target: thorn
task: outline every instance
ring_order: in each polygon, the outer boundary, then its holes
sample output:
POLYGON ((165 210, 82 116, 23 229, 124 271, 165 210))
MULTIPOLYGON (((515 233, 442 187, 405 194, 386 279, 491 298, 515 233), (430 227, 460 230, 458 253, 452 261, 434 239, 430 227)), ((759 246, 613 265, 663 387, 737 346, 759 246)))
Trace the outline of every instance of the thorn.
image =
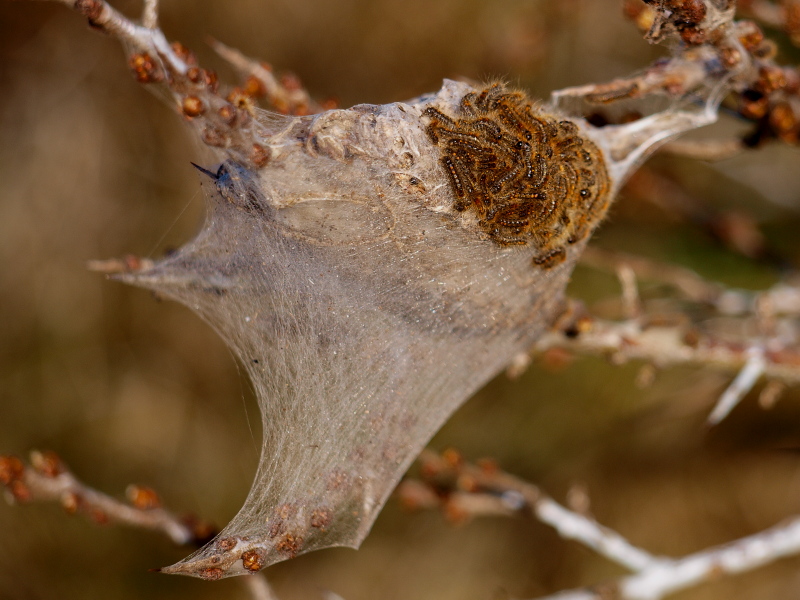
POLYGON ((204 168, 200 166, 193 162, 189 163, 197 169, 197 170, 211 178, 214 181, 218 181, 220 174, 219 172, 215 173, 204 168))

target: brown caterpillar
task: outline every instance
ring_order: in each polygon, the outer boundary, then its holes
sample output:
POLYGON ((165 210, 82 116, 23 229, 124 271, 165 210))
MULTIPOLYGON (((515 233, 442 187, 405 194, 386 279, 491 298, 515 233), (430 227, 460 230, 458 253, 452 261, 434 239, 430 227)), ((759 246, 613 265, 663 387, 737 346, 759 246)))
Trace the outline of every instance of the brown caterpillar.
POLYGON ((532 262, 544 268, 550 268, 566 259, 566 246, 586 238, 606 213, 610 199, 610 183, 604 160, 598 147, 582 134, 574 123, 543 112, 522 92, 509 90, 501 84, 495 84, 477 93, 468 93, 461 99, 459 116, 451 117, 429 105, 422 114, 430 119, 425 132, 442 153, 440 161, 446 172, 456 199, 452 208, 474 215, 481 230, 498 245, 533 245, 539 252, 532 262))

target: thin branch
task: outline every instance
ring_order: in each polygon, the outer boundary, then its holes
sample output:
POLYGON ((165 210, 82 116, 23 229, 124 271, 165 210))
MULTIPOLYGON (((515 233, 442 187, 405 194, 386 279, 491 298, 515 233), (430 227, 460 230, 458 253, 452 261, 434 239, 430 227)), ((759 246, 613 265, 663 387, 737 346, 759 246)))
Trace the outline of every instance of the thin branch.
POLYGON ((128 255, 121 259, 90 260, 85 264, 88 270, 108 275, 112 275, 136 272, 142 270, 146 270, 152 268, 154 264, 154 260, 147 258, 143 258, 132 255, 128 255))
POLYGON ((765 410, 771 410, 777 403, 786 389, 786 385, 781 382, 775 381, 769 381, 764 387, 759 395, 758 403, 761 408, 765 410))
POLYGON ((618 273, 621 266, 629 267, 637 277, 644 280, 657 281, 669 284, 675 288, 687 298, 698 303, 713 304, 717 303, 724 290, 722 286, 707 281, 690 269, 629 254, 602 249, 594 246, 587 246, 580 260, 581 264, 613 273, 618 273))
POLYGON ((610 560, 634 570, 642 569, 656 563, 659 559, 636 547, 622 537, 588 517, 567 509, 542 493, 538 487, 500 470, 492 463, 477 466, 463 461, 457 453, 448 450, 441 456, 427 449, 420 457, 422 476, 425 483, 421 486, 412 480, 404 482, 399 491, 402 500, 408 508, 434 508, 433 504, 419 505, 415 496, 427 485, 447 494, 444 500, 430 492, 451 519, 455 516, 457 521, 487 515, 507 515, 523 512, 530 513, 542 522, 551 526, 565 539, 573 539, 593 549, 610 560), (454 515, 452 501, 458 502, 460 511, 474 511, 454 515), (471 495, 475 497, 475 502, 465 503, 465 498, 471 495))
POLYGON ((161 30, 157 28, 157 0, 147 0, 144 7, 142 25, 138 25, 120 13, 103 0, 51 0, 61 3, 85 16, 93 27, 123 42, 137 52, 144 53, 153 53, 168 61, 170 69, 184 75, 190 66, 174 51, 161 30))
POLYGON ((74 476, 54 453, 31 452, 31 466, 27 466, 15 456, 0 456, 0 482, 6 486, 11 500, 22 503, 35 502, 59 502, 70 514, 83 513, 99 523, 114 522, 139 528, 162 532, 176 544, 185 545, 199 542, 210 536, 208 527, 194 527, 172 513, 160 507, 160 502, 154 491, 136 486, 129 488, 130 505, 86 486, 74 476))
POLYGON ((642 313, 642 309, 635 272, 629 265, 619 263, 616 274, 622 289, 623 314, 629 319, 638 319, 642 313))
POLYGON ((784 557, 800 554, 800 516, 754 535, 696 553, 680 559, 661 559, 656 563, 628 577, 593 588, 561 592, 535 600, 626 600, 658 600, 670 594, 725 575, 729 575, 750 571, 784 557))
POLYGON ((240 578, 243 584, 249 591, 252 600, 279 600, 263 573, 255 573, 250 575, 246 575, 240 578))
POLYGON ((711 426, 716 425, 726 418, 733 409, 752 388, 764 372, 765 367, 764 352, 763 348, 756 346, 748 351, 749 358, 740 372, 721 396, 707 419, 707 424, 711 426))
POLYGON ((148 0, 144 3, 142 24, 135 23, 114 9, 105 0, 53 0, 69 7, 86 17, 93 27, 120 41, 127 52, 129 65, 138 82, 157 88, 196 131, 203 143, 214 149, 224 149, 226 155, 254 169, 263 168, 271 158, 267 142, 271 134, 255 117, 255 97, 259 94, 260 86, 233 89, 228 93, 224 86, 220 86, 216 73, 198 66, 196 57, 189 49, 177 42, 170 44, 158 26, 157 0, 148 0))
MULTIPOLYGON (((76 478, 55 453, 33 451, 29 466, 17 457, 0 455, 0 484, 5 485, 7 499, 12 503, 57 502, 70 514, 83 514, 99 524, 114 523, 159 532, 165 535, 175 544, 199 547, 213 537, 215 531, 210 525, 193 517, 180 517, 163 508, 156 492, 149 488, 131 485, 127 488, 128 503, 93 489, 76 478)), ((257 573, 240 578, 253 600, 278 600, 263 574, 257 573)))
POLYGON ((143 26, 149 29, 158 29, 158 0, 144 0, 144 5, 143 9, 142 22, 143 26))
POLYGON ((284 114, 311 114, 320 112, 326 108, 315 102, 294 76, 285 76, 281 82, 275 76, 269 66, 246 56, 237 50, 226 45, 212 38, 209 43, 215 52, 234 67, 244 78, 250 78, 261 89, 271 107, 284 114))
POLYGON ((616 563, 635 571, 650 568, 659 563, 660 559, 633 545, 615 531, 601 525, 595 521, 565 508, 550 498, 544 497, 537 503, 534 511, 539 520, 551 526, 565 539, 571 539, 583 544, 616 563))
MULTIPOLYGON (((517 514, 530 514, 555 529, 563 538, 575 540, 635 573, 619 580, 584 589, 560 592, 537 600, 656 600, 724 574, 734 574, 752 570, 781 558, 800 553, 800 516, 751 536, 676 559, 653 555, 633 545, 616 532, 583 515, 567 509, 545 495, 535 486, 499 470, 494 463, 485 462, 481 465, 466 463, 456 451, 449 450, 441 455, 426 450, 420 457, 422 481, 406 480, 398 491, 407 506, 419 508, 444 508, 446 513, 451 496, 455 494, 462 498, 471 494, 477 497, 492 497, 507 504, 517 514), (415 506, 415 500, 422 497, 436 498, 438 502, 415 506)), ((470 517, 487 514, 479 510, 470 517)), ((483 503, 475 502, 473 506, 479 507, 483 503)))
MULTIPOLYGON (((580 353, 614 357, 615 362, 642 360, 660 367, 684 364, 701 365, 731 372, 738 372, 749 360, 748 347, 742 344, 705 335, 682 324, 656 324, 643 326, 639 321, 612 321, 587 318, 582 320, 578 329, 570 327, 563 330, 549 332, 540 337, 532 350, 537 354, 551 348, 561 348, 580 353)), ((763 373, 766 377, 793 384, 800 383, 800 352, 795 348, 782 345, 777 341, 764 351, 763 362, 763 373)))
POLYGON ((766 290, 761 291, 727 288, 721 284, 706 280, 690 269, 634 255, 588 246, 581 257, 581 264, 617 274, 622 266, 630 268, 639 279, 665 283, 675 288, 688 300, 710 306, 722 315, 731 316, 756 315, 759 311, 759 304, 769 304, 771 315, 800 316, 800 287, 789 282, 783 281, 766 290))
MULTIPOLYGON (((713 73, 700 74, 697 49, 715 48, 714 62, 728 69, 744 66, 746 55, 752 59, 752 63, 735 74, 728 104, 743 117, 756 125, 747 138, 747 146, 754 147, 766 140, 777 139, 796 146, 800 140, 800 72, 795 67, 778 65, 775 60, 777 47, 754 21, 733 21, 733 11, 736 3, 732 0, 697 0, 690 2, 683 0, 625 0, 625 13, 646 35, 650 41, 657 42, 669 35, 678 35, 686 49, 662 68, 650 67, 639 76, 619 83, 616 88, 629 91, 624 97, 635 97, 643 93, 661 92, 669 95, 691 89, 693 85, 714 80, 713 73)), ((740 0, 741 12, 749 14, 769 25, 783 29, 796 45, 800 45, 800 2, 796 0, 782 0, 780 6, 765 0, 740 0)), ((607 99, 601 94, 596 100, 602 102, 607 99)), ((613 92, 608 99, 617 99, 613 92)))

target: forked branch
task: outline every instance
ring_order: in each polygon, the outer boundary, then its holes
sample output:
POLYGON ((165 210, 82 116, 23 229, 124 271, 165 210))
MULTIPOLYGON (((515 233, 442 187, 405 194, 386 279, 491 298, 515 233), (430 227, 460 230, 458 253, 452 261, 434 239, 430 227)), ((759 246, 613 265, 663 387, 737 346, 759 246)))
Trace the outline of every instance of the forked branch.
POLYGON ((774 527, 753 535, 680 558, 671 558, 653 555, 631 544, 623 536, 581 513, 564 507, 545 495, 536 487, 500 470, 494 462, 485 461, 479 465, 468 464, 456 451, 451 450, 439 455, 427 450, 420 458, 421 480, 405 480, 399 490, 401 499, 408 508, 440 508, 452 520, 462 520, 488 515, 531 516, 552 527, 565 539, 572 539, 634 573, 621 579, 585 589, 560 592, 537 600, 659 600, 668 595, 718 577, 752 570, 783 557, 800 554, 800 517, 794 517, 774 527))

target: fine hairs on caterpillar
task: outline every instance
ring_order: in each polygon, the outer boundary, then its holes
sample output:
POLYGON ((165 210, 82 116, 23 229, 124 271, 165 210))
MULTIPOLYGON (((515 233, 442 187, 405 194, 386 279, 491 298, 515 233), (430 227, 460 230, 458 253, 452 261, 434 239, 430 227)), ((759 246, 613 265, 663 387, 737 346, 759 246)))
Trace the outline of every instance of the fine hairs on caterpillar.
MULTIPOLYGON (((253 381, 262 416, 263 437, 259 467, 243 507, 216 539, 184 560, 161 571, 214 579, 251 572, 309 551, 334 546, 358 547, 403 473, 452 412, 521 353, 527 352, 564 311, 564 289, 588 238, 604 217, 616 190, 645 154, 669 137, 715 121, 722 76, 707 88, 691 90, 700 101, 647 116, 632 124, 595 128, 567 108, 562 94, 546 105, 500 83, 483 85, 445 80, 439 91, 403 102, 327 110, 296 94, 273 104, 289 115, 258 109, 244 87, 228 91, 181 44, 170 45, 157 27, 152 1, 141 26, 133 23, 99 0, 68 2, 96 27, 124 41, 130 66, 139 81, 162 92, 217 157, 218 165, 199 167, 207 206, 206 222, 196 238, 162 260, 119 271, 113 277, 183 303, 210 324, 231 348, 253 381)), ((215 49, 267 90, 276 82, 261 66, 218 44, 215 49)), ((719 64, 697 52, 703 64, 719 64)))
POLYGON ((432 107, 425 108, 424 115, 431 119, 427 132, 432 141, 442 149, 441 162, 447 172, 455 198, 454 209, 476 218, 481 230, 499 245, 532 245, 540 251, 533 259, 534 264, 548 269, 566 258, 565 244, 574 244, 585 238, 604 216, 609 204, 610 189, 605 161, 596 145, 582 135, 574 122, 558 118, 538 107, 522 92, 507 90, 502 84, 495 84, 479 92, 469 92, 460 101, 458 118, 452 118, 432 107))

